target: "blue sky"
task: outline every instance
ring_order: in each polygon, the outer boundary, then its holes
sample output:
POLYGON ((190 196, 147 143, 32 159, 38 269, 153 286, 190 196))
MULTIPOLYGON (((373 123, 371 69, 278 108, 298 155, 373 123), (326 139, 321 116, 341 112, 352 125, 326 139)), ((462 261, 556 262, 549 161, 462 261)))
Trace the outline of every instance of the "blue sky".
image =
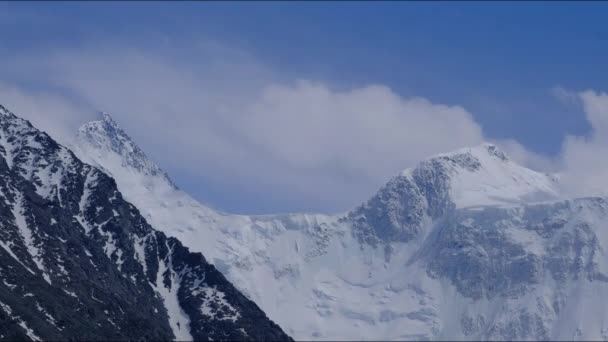
MULTIPOLYGON (((133 132, 137 125, 124 114, 130 107, 114 104, 111 96, 93 100, 80 94, 80 82, 56 82, 53 72, 61 69, 54 65, 46 65, 48 55, 77 55, 81 50, 91 54, 99 44, 104 54, 120 48, 141 49, 143 56, 157 57, 177 68, 206 71, 185 73, 192 76, 214 74, 219 81, 226 72, 226 89, 249 82, 249 88, 301 79, 324 83, 337 93, 378 83, 402 98, 422 97, 435 104, 462 106, 483 130, 483 139, 515 139, 529 151, 552 159, 559 155, 565 135, 586 135, 591 128, 580 105, 559 99, 552 90, 558 87, 575 92, 590 89, 607 90, 608 27, 604 24, 608 3, 598 2, 429 2, 284 2, 211 2, 156 2, 140 3, 96 2, 32 3, 2 2, 0 6, 0 39, 6 66, 0 68, 0 81, 24 92, 46 91, 83 106, 110 108, 148 152, 186 189, 197 197, 221 209, 240 212, 263 212, 330 209, 343 210, 366 197, 352 198, 368 193, 383 182, 382 178, 399 170, 386 169, 373 175, 366 186, 344 198, 325 202, 313 195, 290 195, 290 183, 272 184, 271 179, 261 182, 271 190, 266 192, 249 185, 253 180, 237 174, 239 182, 208 176, 199 166, 215 162, 208 156, 192 165, 166 159, 167 150, 155 145, 143 133, 133 132), (235 66, 256 65, 240 74, 222 63, 226 50, 235 66), (202 40, 214 48, 212 53, 190 48, 202 40), (211 72, 210 59, 221 65, 211 72), (26 57, 30 64, 12 64, 26 57)), ((343 178, 351 171, 346 164, 327 169, 343 178)), ((411 159, 405 158, 394 165, 410 166, 411 159)), ((406 151, 418 146, 401 146, 406 151)), ((122 57, 107 61, 123 61, 122 57)), ((399 157, 388 153, 386 158, 399 157)), ((140 117, 145 113, 130 113, 140 117)), ((269 172, 260 166, 259 172, 269 172)))

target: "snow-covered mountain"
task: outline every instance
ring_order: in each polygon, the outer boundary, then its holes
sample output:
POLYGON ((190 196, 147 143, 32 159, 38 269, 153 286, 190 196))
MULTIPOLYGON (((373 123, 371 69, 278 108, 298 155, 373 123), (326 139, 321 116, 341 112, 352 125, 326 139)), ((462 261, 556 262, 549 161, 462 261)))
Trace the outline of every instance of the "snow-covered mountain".
POLYGON ((513 162, 494 145, 486 144, 432 157, 394 177, 369 200, 347 213, 336 215, 314 215, 308 214, 249 216, 224 214, 203 206, 175 186, 157 166, 142 169, 136 165, 153 165, 138 148, 124 148, 119 145, 137 146, 107 115, 102 120, 84 125, 79 132, 79 153, 112 174, 128 200, 135 204, 154 227, 180 239, 191 249, 201 251, 242 291, 296 339, 492 339, 608 339, 608 310, 603 301, 608 295, 607 227, 608 201, 598 198, 560 200, 556 177, 527 169, 513 162))
POLYGON ((0 339, 15 340, 190 340, 285 340, 290 338, 260 310, 258 306, 243 295, 199 253, 192 253, 177 240, 153 229, 132 204, 124 200, 113 179, 98 169, 82 162, 68 149, 58 144, 49 136, 0 105, 0 339))

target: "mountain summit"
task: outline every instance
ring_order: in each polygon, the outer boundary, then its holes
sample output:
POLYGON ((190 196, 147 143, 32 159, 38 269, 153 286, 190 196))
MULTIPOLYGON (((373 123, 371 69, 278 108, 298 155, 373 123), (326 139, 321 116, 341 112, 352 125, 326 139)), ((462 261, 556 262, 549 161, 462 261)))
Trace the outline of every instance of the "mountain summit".
MULTIPOLYGON (((104 160, 107 165, 111 158, 115 162, 120 164, 120 167, 110 168, 116 170, 128 170, 132 173, 141 174, 162 178, 172 187, 176 187, 166 174, 156 164, 152 162, 141 149, 114 120, 108 113, 102 112, 100 120, 90 122, 82 126, 78 130, 77 135, 78 141, 87 143, 78 145, 76 148, 87 148, 81 154, 87 161, 104 160)), ((104 168, 106 168, 102 165, 98 165, 104 168)))
POLYGON ((406 169, 380 189, 372 198, 350 213, 349 218, 353 221, 356 234, 361 238, 372 243, 376 241, 407 241, 417 236, 429 221, 435 220, 456 209, 477 207, 514 205, 558 199, 557 181, 555 177, 525 168, 515 163, 494 145, 485 143, 472 148, 464 148, 451 153, 440 154, 423 161, 413 168, 406 169))
POLYGON ((558 199, 557 178, 552 175, 537 172, 521 166, 514 162, 494 144, 485 143, 474 147, 461 149, 450 153, 442 154, 429 158, 414 169, 409 169, 403 172, 402 176, 410 175, 415 177, 435 172, 448 180, 450 189, 450 196, 456 208, 519 203, 525 203, 558 199))

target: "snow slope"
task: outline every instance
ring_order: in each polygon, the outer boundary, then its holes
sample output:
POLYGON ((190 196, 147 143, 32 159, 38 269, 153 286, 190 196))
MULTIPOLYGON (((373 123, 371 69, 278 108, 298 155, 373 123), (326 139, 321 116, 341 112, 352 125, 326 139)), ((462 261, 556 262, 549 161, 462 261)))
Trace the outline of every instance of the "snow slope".
POLYGON ((558 200, 557 178, 518 166, 492 144, 486 144, 432 157, 396 176, 367 201, 347 213, 336 215, 301 214, 254 216, 230 215, 207 208, 173 185, 168 176, 152 163, 107 114, 102 120, 86 124, 79 130, 79 156, 102 167, 115 177, 119 188, 156 228, 178 238, 191 249, 200 251, 244 293, 253 300, 275 321, 296 339, 338 340, 361 339, 381 340, 426 339, 606 339, 608 335, 608 313, 602 302, 589 299, 591 295, 608 298, 607 260, 604 251, 608 246, 605 223, 608 207, 603 199, 558 200))

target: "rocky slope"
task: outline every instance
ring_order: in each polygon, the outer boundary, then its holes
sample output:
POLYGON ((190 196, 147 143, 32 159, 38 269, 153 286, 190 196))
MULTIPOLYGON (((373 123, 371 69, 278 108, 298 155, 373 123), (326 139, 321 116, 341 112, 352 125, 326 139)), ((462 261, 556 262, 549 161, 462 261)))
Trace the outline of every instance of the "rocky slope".
POLYGON ((603 304, 608 295, 608 238, 607 229, 608 201, 600 198, 561 200, 556 177, 530 170, 516 164, 494 145, 486 144, 432 157, 396 176, 367 201, 347 213, 336 215, 301 214, 256 216, 228 215, 203 206, 179 189, 137 148, 122 148, 119 143, 136 146, 107 114, 102 120, 87 124, 79 132, 79 154, 113 174, 127 199, 136 205, 153 226, 181 239, 191 249, 201 251, 250 298, 260 305, 268 314, 297 339, 345 340, 352 339, 388 340, 453 339, 468 340, 604 340, 608 338, 608 308, 603 304))
POLYGON ((124 199, 114 180, 99 169, 81 162, 70 150, 58 144, 49 136, 0 106, 0 250, 0 338, 11 340, 172 340, 284 340, 289 339, 277 325, 270 321, 259 307, 243 295, 199 253, 192 253, 177 240, 153 229, 140 214, 139 210, 124 199))

